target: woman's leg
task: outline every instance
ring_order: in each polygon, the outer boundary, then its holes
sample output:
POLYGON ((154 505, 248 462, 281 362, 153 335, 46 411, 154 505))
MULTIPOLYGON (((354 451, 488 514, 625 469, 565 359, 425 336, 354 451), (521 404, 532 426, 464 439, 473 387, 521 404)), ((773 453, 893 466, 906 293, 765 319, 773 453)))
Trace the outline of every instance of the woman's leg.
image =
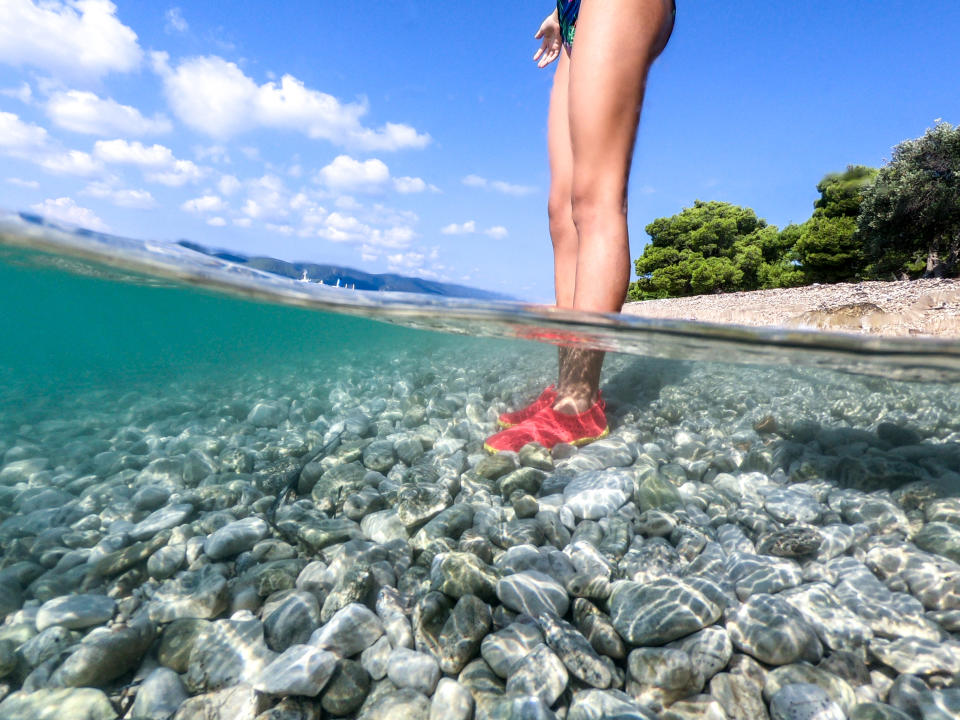
MULTIPOLYGON (((572 213, 578 233, 578 250, 573 308, 583 311, 620 312, 631 276, 627 225, 627 184, 649 67, 664 46, 672 20, 670 0, 582 0, 569 74, 569 120, 573 160, 572 213)), ((570 349, 560 370, 560 400, 555 408, 568 412, 582 412, 596 401, 603 356, 601 352, 570 349)))
POLYGON ((550 188, 548 202, 549 229, 554 251, 555 288, 556 306, 562 308, 573 308, 578 252, 578 236, 572 213, 573 158, 568 117, 568 92, 570 59, 566 51, 561 53, 555 73, 548 114, 548 152, 550 171, 550 188))

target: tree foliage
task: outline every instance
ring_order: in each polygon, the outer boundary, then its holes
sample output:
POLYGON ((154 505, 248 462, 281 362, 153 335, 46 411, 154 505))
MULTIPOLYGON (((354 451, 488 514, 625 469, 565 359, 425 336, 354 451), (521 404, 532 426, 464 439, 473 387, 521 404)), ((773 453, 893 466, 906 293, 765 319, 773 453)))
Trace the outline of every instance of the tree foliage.
POLYGON ((923 137, 903 142, 895 148, 890 162, 880 170, 875 183, 865 194, 858 222, 870 271, 877 276, 893 275, 915 277, 924 274, 931 276, 957 275, 960 271, 960 129, 945 122, 940 122, 933 128, 928 130, 923 137))
POLYGON ((705 202, 697 200, 694 205, 671 217, 657 219, 645 228, 652 240, 635 262, 638 281, 631 286, 631 299, 644 299, 680 296, 781 286, 777 283, 796 284, 802 279, 785 257, 786 248, 776 227, 769 225, 752 210, 723 202, 705 202))
POLYGON ((794 244, 794 254, 800 265, 806 282, 832 283, 858 279, 864 265, 861 237, 857 233, 857 218, 865 192, 873 183, 878 170, 863 166, 849 166, 844 173, 829 173, 816 185, 821 197, 815 201, 813 216, 799 228, 794 244))

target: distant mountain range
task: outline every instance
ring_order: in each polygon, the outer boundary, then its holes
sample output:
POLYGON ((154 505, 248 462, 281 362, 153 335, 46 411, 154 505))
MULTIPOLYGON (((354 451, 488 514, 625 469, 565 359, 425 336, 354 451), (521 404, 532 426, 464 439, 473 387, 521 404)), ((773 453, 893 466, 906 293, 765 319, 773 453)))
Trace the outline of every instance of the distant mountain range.
POLYGON ((305 278, 311 282, 351 288, 358 290, 406 292, 484 300, 513 300, 510 296, 461 285, 437 282, 415 277, 393 274, 373 274, 347 267, 306 262, 289 262, 269 257, 251 257, 234 252, 209 248, 191 241, 179 240, 178 244, 191 250, 281 276, 299 280, 305 278))

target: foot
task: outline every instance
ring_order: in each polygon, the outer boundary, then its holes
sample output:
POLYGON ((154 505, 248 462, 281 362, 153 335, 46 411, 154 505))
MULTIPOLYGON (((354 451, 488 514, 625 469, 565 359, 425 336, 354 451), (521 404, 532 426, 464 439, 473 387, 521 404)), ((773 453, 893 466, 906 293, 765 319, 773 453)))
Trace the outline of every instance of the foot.
POLYGON ((502 431, 487 439, 484 446, 488 452, 517 451, 530 442, 536 442, 549 449, 560 443, 567 443, 580 446, 606 436, 609 432, 602 398, 585 411, 577 414, 568 414, 557 411, 549 404, 533 416, 513 427, 502 431))
POLYGON ((557 394, 554 384, 544 390, 533 403, 517 411, 510 413, 503 413, 498 418, 498 423, 500 427, 505 429, 510 428, 523 422, 534 416, 543 408, 553 404, 557 398, 557 394))

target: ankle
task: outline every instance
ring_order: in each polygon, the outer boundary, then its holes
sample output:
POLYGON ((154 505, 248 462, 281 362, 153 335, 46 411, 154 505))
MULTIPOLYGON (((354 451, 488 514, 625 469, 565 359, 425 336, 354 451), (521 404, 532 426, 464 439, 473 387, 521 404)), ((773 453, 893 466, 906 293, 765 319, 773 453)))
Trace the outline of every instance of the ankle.
POLYGON ((580 414, 586 411, 595 404, 597 400, 597 396, 567 394, 569 395, 559 395, 552 408, 558 412, 571 415, 580 414))

